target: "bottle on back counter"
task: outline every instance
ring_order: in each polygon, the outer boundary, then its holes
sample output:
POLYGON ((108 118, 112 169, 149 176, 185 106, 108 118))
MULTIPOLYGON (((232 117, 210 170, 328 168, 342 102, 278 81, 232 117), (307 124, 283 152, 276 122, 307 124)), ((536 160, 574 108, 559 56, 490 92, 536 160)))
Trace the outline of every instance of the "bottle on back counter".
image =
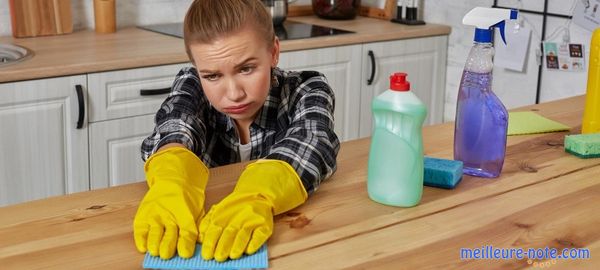
POLYGON ((394 73, 390 78, 390 89, 377 96, 372 103, 372 111, 374 118, 374 129, 372 137, 368 161, 368 178, 367 182, 369 198, 380 203, 393 206, 410 207, 415 205, 420 201, 423 188, 423 177, 424 169, 422 137, 422 125, 427 113, 426 107, 410 89, 410 84, 406 79, 407 73, 394 73))
POLYGON ((495 27, 499 29, 504 42, 504 19, 516 19, 517 14, 516 10, 477 7, 470 11, 463 19, 463 24, 476 26, 473 46, 470 51, 463 73, 459 89, 455 122, 454 145, 454 159, 463 161, 463 172, 470 175, 489 178, 498 177, 502 169, 505 157, 508 122, 508 112, 500 100, 492 91, 492 77, 494 49, 492 43, 493 32, 495 27))

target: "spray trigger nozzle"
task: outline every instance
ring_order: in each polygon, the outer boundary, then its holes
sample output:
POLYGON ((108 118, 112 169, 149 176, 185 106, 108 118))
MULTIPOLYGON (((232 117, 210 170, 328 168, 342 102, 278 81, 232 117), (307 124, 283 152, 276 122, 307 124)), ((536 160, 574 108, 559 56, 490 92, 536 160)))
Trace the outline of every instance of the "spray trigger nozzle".
POLYGON ((502 21, 495 25, 495 26, 499 28, 499 30, 502 40, 505 43, 503 44, 508 44, 506 43, 505 34, 505 21, 502 21))
POLYGON ((493 29, 495 27, 499 28, 502 40, 506 45, 505 32, 505 20, 509 19, 513 20, 517 19, 518 10, 512 9, 506 9, 492 8, 476 7, 467 13, 463 18, 463 24, 475 26, 476 27, 475 34, 475 42, 491 42, 493 29))

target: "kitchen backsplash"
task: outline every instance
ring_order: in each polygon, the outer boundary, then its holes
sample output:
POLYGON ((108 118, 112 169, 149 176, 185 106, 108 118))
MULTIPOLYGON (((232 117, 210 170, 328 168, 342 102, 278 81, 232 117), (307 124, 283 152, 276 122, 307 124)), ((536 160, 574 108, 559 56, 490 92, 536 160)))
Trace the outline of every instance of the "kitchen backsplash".
MULTIPOLYGON (((449 25, 453 28, 449 38, 444 121, 450 121, 454 120, 458 86, 465 61, 472 43, 473 28, 462 25, 462 16, 475 6, 492 7, 493 0, 450 1, 423 0, 424 21, 449 25)), ((537 65, 535 59, 535 50, 539 45, 541 29, 541 16, 526 14, 522 14, 528 19, 526 25, 535 29, 531 41, 526 71, 522 73, 509 71, 499 68, 494 69, 494 88, 498 95, 508 108, 512 108, 534 103, 537 80, 537 65)), ((117 1, 117 23, 119 27, 183 21, 185 13, 192 0, 128 0, 126 1, 117 1)), ((586 72, 578 72, 543 71, 541 101, 547 101, 585 93, 585 87, 587 79, 587 64, 586 72)), ((72 0, 74 29, 79 30, 94 27, 92 0, 72 0)), ((586 59, 589 53, 590 32, 583 29, 574 24, 570 24, 571 42, 584 44, 586 59)), ((0 0, 0 35, 11 35, 10 18, 7 0, 0 0)), ((500 0, 499 5, 538 10, 543 10, 543 1, 536 1, 500 0)), ((577 0, 549 0, 549 12, 564 14, 570 14, 573 4, 577 0)), ((565 24, 566 19, 549 18, 547 26, 547 36, 551 34, 557 27, 565 24)), ((311 0, 299 0, 293 5, 310 5, 311 0)))
MULTIPOLYGON (((473 27, 462 26, 462 16, 476 6, 492 7, 494 0, 450 1, 425 0, 424 5, 424 18, 426 22, 445 24, 451 26, 452 30, 449 40, 444 121, 453 121, 455 116, 457 94, 464 65, 473 41, 473 27)), ((494 91, 509 109, 535 103, 538 68, 536 61, 536 50, 539 46, 542 28, 542 16, 521 13, 518 15, 526 17, 525 26, 533 30, 530 42, 530 48, 524 72, 515 72, 496 67, 494 71, 493 86, 494 91)), ((576 95, 584 94, 587 80, 587 63, 586 70, 581 72, 571 72, 542 70, 542 76, 540 102, 548 101, 576 95)), ((586 62, 589 57, 589 44, 592 33, 572 23, 569 25, 571 42, 584 44, 586 62)), ((542 11, 544 1, 535 1, 501 0, 497 3, 502 6, 542 11)), ((559 14, 570 14, 576 0, 548 0, 548 12, 559 14)), ((557 27, 565 25, 566 19, 549 17, 546 26, 546 37, 550 36, 557 27)), ((562 35, 558 35, 552 41, 558 41, 562 40, 562 35)))
POLYGON ((11 34, 11 26, 9 9, 8 5, 8 1, 0 1, 0 36, 12 35, 11 34))

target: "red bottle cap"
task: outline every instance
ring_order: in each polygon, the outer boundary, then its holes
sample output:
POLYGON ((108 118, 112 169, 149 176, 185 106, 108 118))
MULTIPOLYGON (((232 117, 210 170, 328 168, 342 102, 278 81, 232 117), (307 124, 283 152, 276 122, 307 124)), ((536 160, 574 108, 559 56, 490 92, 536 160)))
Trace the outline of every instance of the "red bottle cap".
POLYGON ((390 88, 391 90, 400 91, 409 91, 410 89, 410 84, 411 83, 406 80, 407 73, 395 73, 390 76, 390 88))

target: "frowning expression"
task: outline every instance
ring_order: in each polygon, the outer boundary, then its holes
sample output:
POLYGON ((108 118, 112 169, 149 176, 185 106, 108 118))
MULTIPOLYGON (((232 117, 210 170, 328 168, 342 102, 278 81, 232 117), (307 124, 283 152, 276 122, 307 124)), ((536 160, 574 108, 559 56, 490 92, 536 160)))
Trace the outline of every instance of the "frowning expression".
POLYGON ((252 122, 254 118, 262 107, 269 92, 271 79, 271 68, 277 65, 279 53, 279 43, 276 38, 271 45, 267 43, 250 24, 235 32, 226 34, 209 43, 199 43, 190 45, 190 50, 200 77, 201 84, 206 96, 214 108, 238 121, 245 122, 252 122))

